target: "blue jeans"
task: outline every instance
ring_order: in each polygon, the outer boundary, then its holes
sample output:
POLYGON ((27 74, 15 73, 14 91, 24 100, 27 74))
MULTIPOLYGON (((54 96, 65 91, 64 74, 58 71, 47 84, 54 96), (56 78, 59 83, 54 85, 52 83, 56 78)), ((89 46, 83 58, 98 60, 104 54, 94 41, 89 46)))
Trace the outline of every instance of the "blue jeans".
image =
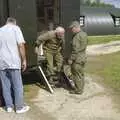
POLYGON ((17 69, 6 69, 4 70, 0 70, 0 77, 2 86, 4 101, 5 99, 5 106, 8 107, 14 107, 15 104, 16 111, 17 110, 22 108, 24 103, 23 100, 23 86, 21 74, 21 70, 17 69))

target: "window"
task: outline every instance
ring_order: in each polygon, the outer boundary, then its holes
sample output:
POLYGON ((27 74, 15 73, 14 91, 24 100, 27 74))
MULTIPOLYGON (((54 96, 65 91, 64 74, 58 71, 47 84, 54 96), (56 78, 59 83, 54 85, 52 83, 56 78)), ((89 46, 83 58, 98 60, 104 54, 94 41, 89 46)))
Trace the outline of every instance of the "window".
POLYGON ((120 17, 116 17, 115 20, 115 26, 120 26, 120 17))
POLYGON ((84 26, 85 22, 85 17, 84 16, 80 16, 80 26, 84 26))
POLYGON ((54 0, 38 0, 36 1, 37 7, 37 12, 38 26, 40 26, 37 28, 40 28, 42 26, 44 26, 44 28, 47 28, 49 21, 54 21, 54 0))

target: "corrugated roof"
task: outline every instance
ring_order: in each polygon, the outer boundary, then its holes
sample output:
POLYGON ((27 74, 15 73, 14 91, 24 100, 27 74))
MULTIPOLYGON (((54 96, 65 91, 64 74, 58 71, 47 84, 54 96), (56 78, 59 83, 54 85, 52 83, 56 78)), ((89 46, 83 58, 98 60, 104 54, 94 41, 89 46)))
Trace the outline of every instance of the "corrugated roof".
POLYGON ((120 17, 120 9, 111 9, 111 11, 109 13, 114 16, 116 17, 120 17))
POLYGON ((80 6, 80 15, 87 15, 91 14, 98 15, 98 14, 103 16, 109 13, 113 15, 113 16, 120 17, 120 8, 116 8, 104 7, 94 7, 84 6, 80 6))

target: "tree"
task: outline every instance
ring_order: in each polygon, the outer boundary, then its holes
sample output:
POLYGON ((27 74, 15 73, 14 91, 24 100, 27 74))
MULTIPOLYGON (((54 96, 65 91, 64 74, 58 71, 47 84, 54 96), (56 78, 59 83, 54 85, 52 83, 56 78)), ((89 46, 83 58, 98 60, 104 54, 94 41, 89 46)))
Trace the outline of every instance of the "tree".
POLYGON ((108 4, 101 2, 99 1, 101 0, 92 1, 94 0, 82 0, 81 3, 82 5, 94 7, 114 7, 114 5, 108 4))
POLYGON ((86 0, 85 4, 89 6, 91 5, 91 1, 90 0, 86 0))

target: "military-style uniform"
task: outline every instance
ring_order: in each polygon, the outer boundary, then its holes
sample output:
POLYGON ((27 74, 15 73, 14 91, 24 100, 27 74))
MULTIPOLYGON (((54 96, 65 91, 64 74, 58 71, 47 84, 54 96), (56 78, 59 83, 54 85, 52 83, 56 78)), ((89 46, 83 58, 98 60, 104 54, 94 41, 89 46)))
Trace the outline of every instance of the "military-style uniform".
MULTIPOLYGON (((79 92, 77 93, 81 93, 83 92, 84 84, 84 69, 86 61, 86 48, 88 40, 87 39, 87 34, 81 30, 81 31, 73 35, 72 40, 72 51, 71 56, 69 60, 70 61, 72 61, 70 68, 71 66, 71 74, 69 74, 69 78, 73 80, 75 84, 75 91, 79 92)), ((67 72, 66 74, 68 74, 67 72)))
POLYGON ((54 76, 56 72, 60 72, 63 64, 63 58, 62 54, 63 42, 64 38, 58 38, 55 33, 54 31, 49 31, 45 33, 40 35, 37 39, 36 44, 39 45, 42 43, 43 45, 44 54, 46 58, 47 62, 47 75, 50 76, 54 76))

